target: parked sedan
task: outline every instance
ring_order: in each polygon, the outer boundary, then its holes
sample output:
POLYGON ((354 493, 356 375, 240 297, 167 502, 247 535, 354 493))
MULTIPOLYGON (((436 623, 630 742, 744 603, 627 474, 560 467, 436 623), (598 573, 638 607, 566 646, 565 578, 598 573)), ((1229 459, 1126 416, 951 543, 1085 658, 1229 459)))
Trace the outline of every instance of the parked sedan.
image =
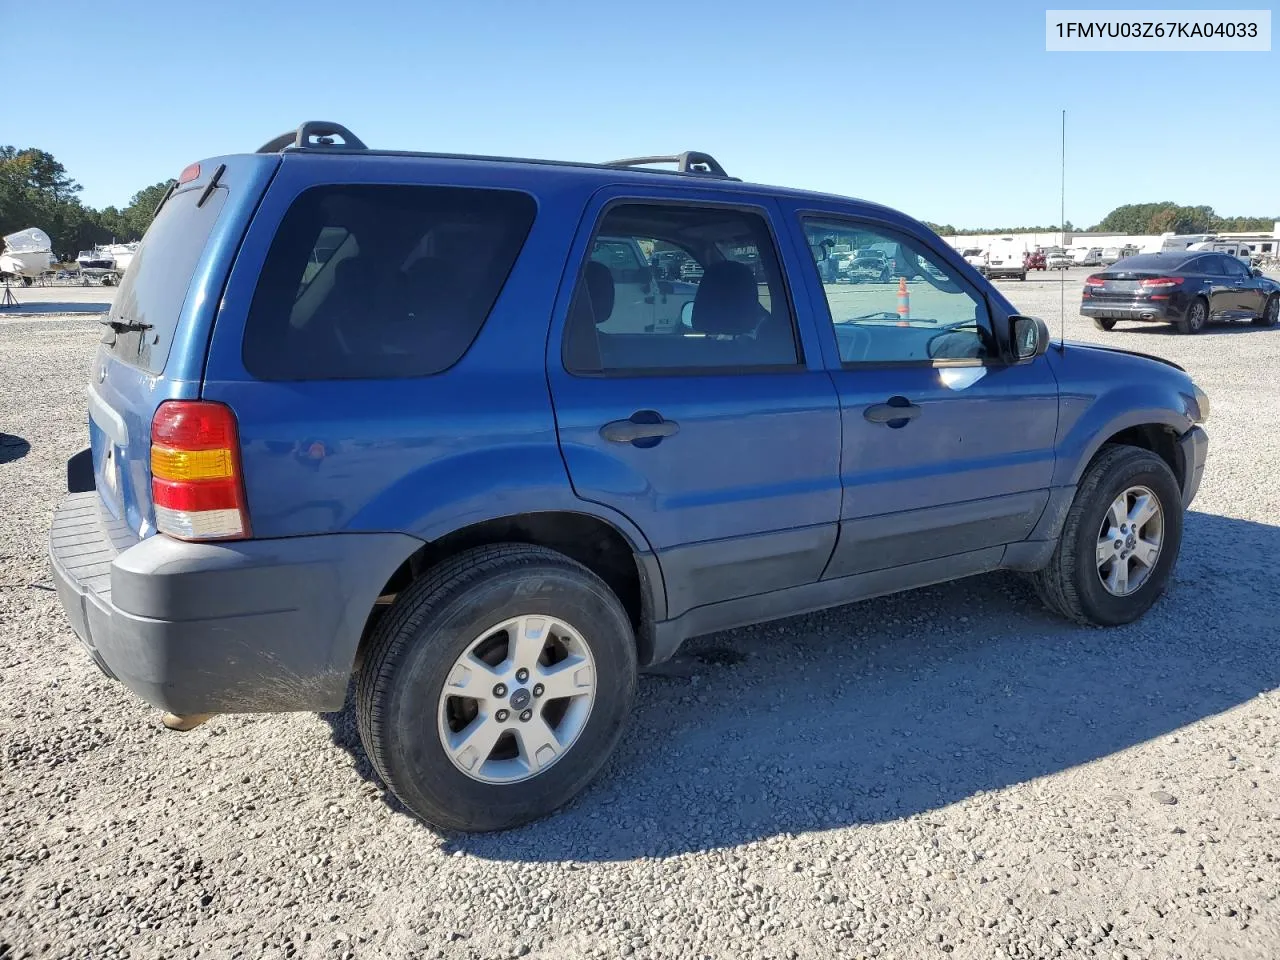
POLYGON ((1187 251, 1169 251, 1128 257, 1086 279, 1082 295, 1081 314, 1092 318, 1099 329, 1111 331, 1118 320, 1171 322, 1180 333, 1197 333, 1211 320, 1250 320, 1258 326, 1275 327, 1280 313, 1280 284, 1235 258, 1220 253, 1187 251))
POLYGON ((1046 262, 1047 269, 1059 269, 1064 270, 1076 265, 1070 254, 1064 253, 1055 253, 1048 256, 1046 262))

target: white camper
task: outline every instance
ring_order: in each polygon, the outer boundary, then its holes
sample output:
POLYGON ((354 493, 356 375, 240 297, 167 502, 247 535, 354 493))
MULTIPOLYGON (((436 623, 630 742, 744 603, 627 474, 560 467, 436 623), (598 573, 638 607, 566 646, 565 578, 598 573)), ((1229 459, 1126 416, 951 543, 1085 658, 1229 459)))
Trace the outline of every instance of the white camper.
POLYGON ((1222 253, 1236 258, 1248 265, 1252 262, 1253 250, 1252 245, 1239 241, 1214 239, 1195 243, 1188 246, 1186 250, 1197 252, 1202 251, 1222 253))

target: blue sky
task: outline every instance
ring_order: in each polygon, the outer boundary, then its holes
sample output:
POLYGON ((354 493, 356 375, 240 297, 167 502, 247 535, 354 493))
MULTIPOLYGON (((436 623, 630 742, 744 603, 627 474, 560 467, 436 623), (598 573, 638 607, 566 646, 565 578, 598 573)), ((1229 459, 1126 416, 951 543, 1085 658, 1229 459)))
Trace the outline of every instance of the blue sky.
MULTIPOLYGON (((43 78, 55 107, 4 110, 0 142, 47 149, 66 165, 90 205, 125 204, 132 193, 205 156, 250 150, 306 118, 342 121, 372 146, 591 160, 693 149, 710 151, 737 177, 864 197, 895 206, 919 218, 966 227, 1058 222, 1059 111, 1068 110, 1067 218, 1087 226, 1119 203, 1158 200, 1210 204, 1222 215, 1280 215, 1278 53, 1046 53, 1043 5, 1020 2, 963 3, 844 0, 635 3, 618 1, 350 2, 275 0, 164 4, 133 1, 109 5, 59 5, 58 26, 24 30, 5 41, 6 77, 43 78)), ((1247 6, 1199 2, 1198 9, 1247 6)))

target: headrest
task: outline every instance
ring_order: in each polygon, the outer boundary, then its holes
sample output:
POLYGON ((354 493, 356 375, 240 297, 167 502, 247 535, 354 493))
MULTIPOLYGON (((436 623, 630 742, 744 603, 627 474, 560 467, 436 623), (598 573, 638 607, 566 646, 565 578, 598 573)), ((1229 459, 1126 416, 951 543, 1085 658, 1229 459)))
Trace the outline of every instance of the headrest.
POLYGON ((707 267, 698 287, 693 306, 692 323, 694 330, 709 335, 738 335, 754 331, 760 320, 759 294, 755 274, 748 265, 735 261, 721 261, 707 267))
POLYGON ((609 319, 615 304, 615 289, 611 271, 603 264, 594 260, 588 260, 584 272, 584 279, 594 318, 594 323, 598 325, 609 319))

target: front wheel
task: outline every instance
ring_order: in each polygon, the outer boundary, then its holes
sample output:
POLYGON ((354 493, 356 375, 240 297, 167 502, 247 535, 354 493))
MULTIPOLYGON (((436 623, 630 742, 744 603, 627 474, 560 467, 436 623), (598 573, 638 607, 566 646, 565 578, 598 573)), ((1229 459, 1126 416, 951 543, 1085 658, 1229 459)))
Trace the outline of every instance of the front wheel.
POLYGON ((1115 319, 1093 318, 1094 325, 1097 329, 1110 332, 1115 326, 1117 321, 1115 319))
POLYGON ((484 831, 514 827, 550 813, 571 799, 595 776, 615 747, 635 697, 637 670, 632 622, 609 587, 585 567, 554 551, 530 545, 503 544, 469 550, 443 563, 403 593, 374 632, 357 684, 357 719, 362 741, 376 772, 398 799, 418 818, 447 830, 484 831))
POLYGON ((1108 444, 1086 470, 1064 524, 1061 537, 1049 564, 1033 577, 1038 592, 1047 606, 1075 622, 1105 626, 1119 625, 1138 619, 1154 604, 1164 590, 1179 553, 1183 524, 1183 511, 1179 486, 1172 471, 1162 458, 1143 448, 1108 444))
POLYGON ((1280 319, 1280 294, 1273 294, 1268 300, 1264 307, 1261 315, 1253 320, 1253 324, 1264 327, 1274 327, 1280 319))

